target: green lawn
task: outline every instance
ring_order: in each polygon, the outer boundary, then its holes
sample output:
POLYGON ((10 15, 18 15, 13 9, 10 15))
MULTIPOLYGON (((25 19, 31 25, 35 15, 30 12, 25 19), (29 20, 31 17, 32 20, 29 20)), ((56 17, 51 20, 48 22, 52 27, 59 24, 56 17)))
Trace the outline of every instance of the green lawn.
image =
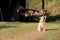
POLYGON ((46 32, 37 32, 36 28, 37 28, 38 23, 31 23, 17 22, 7 22, 4 24, 5 23, 0 23, 0 40, 60 40, 60 21, 58 21, 54 22, 46 23, 46 32))

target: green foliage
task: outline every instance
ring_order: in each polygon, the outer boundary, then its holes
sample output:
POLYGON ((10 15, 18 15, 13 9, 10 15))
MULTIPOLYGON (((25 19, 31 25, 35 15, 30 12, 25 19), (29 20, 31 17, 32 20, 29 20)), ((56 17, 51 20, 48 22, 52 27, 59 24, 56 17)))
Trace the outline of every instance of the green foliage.
MULTIPOLYGON (((45 0, 45 9, 48 9, 50 11, 50 15, 53 16, 60 15, 60 0, 45 0)), ((37 6, 40 1, 42 4, 42 0, 30 0, 29 7, 30 8, 32 8, 36 6, 36 4, 37 6)), ((40 9, 42 7, 38 8, 40 7, 37 8, 40 9)))
POLYGON ((30 0, 29 7, 31 8, 38 4, 38 3, 42 1, 40 0, 30 0))

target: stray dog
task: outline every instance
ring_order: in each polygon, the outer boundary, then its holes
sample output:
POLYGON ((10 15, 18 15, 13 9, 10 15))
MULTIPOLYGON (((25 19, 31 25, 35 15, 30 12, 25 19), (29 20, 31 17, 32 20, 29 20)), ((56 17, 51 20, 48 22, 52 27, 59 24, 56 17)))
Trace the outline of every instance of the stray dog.
POLYGON ((46 15, 42 14, 40 18, 38 19, 40 19, 38 24, 37 31, 45 31, 46 21, 46 15))
POLYGON ((41 16, 40 19, 37 29, 39 31, 45 31, 45 27, 46 23, 45 20, 46 22, 46 16, 41 16))

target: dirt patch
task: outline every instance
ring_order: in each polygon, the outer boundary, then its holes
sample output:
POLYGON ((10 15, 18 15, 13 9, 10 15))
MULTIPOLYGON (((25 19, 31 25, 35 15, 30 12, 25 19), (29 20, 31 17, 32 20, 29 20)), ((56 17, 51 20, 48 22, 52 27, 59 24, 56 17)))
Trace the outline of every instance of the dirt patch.
MULTIPOLYGON (((4 35, 0 33, 0 40, 40 40, 43 35, 44 37, 45 33, 43 32, 32 31, 32 32, 26 34, 26 33, 22 35, 21 35, 19 31, 18 33, 14 35, 15 34, 11 34, 8 36, 4 35)), ((1 32, 1 31, 0 30, 0 32, 1 32)))

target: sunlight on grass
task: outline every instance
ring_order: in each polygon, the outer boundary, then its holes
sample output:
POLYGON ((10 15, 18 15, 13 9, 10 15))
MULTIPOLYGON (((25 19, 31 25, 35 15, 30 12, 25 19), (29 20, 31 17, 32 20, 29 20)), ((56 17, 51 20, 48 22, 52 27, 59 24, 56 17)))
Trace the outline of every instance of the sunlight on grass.
MULTIPOLYGON (((29 36, 33 36, 35 34, 33 33, 37 31, 36 30, 38 23, 26 23, 22 22, 24 23, 20 22, 7 22, 4 24, 0 24, 0 37, 3 36, 4 37, 3 40, 4 38, 8 39, 8 37, 11 38, 18 38, 16 37, 20 38, 22 40, 26 39, 25 38, 25 36, 27 40, 28 38, 28 34, 29 36), (30 34, 31 34, 32 35, 30 35, 30 34), (18 36, 19 36, 20 37, 18 37, 18 36)), ((58 21, 54 22, 46 23, 46 31, 43 36, 37 38, 39 38, 45 40, 58 40, 60 36, 59 34, 60 32, 60 23, 57 23, 60 21, 58 21)), ((43 34, 42 32, 41 36, 43 34)), ((36 35, 38 35, 37 33, 36 35)))

